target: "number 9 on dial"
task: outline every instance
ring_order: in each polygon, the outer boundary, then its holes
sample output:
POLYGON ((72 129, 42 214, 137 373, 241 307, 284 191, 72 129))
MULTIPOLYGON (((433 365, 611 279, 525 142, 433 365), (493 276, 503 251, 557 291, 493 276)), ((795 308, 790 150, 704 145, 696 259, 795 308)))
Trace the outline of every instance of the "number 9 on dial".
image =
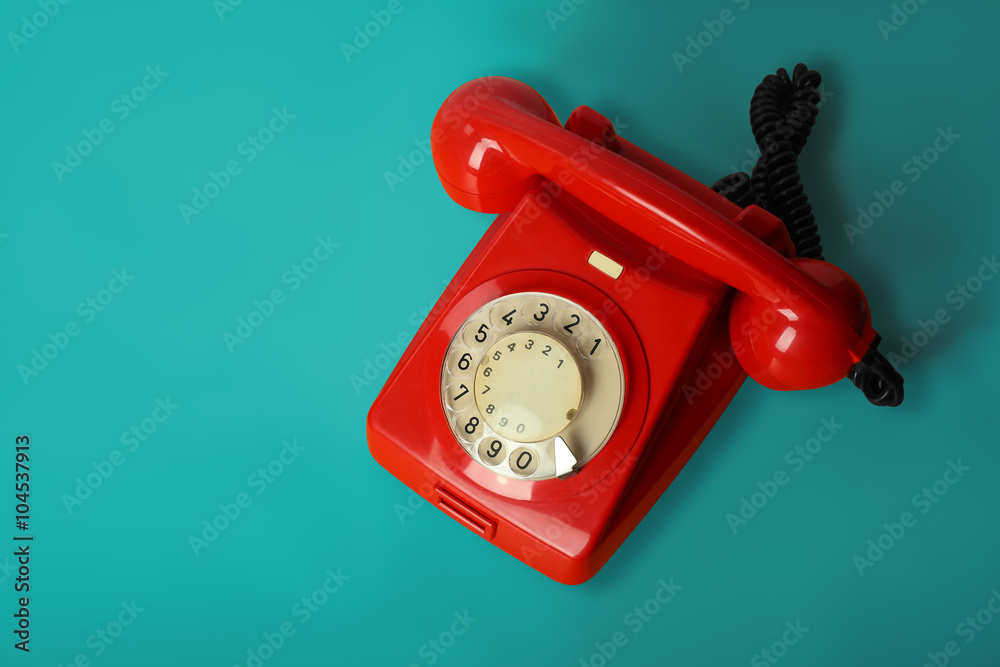
POLYGON ((482 462, 491 466, 497 465, 505 460, 506 448, 503 442, 498 438, 488 438, 483 438, 478 447, 478 453, 482 462))

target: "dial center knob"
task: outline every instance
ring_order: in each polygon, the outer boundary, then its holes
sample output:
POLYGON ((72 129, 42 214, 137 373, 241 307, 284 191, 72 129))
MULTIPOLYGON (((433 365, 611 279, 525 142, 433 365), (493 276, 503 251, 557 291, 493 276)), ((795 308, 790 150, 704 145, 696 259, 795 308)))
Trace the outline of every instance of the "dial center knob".
POLYGON ((488 425, 501 436, 519 442, 535 442, 553 437, 565 429, 579 409, 582 397, 582 377, 575 358, 563 344, 549 335, 532 331, 522 331, 501 338, 488 349, 476 371, 475 392, 477 407, 488 425))

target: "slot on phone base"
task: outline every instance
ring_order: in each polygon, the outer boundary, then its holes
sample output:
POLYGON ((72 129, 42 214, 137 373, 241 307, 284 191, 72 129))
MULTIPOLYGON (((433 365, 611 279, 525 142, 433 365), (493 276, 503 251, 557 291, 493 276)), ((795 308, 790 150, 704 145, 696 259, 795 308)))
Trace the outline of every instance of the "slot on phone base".
POLYGON ((485 515, 458 498, 438 484, 433 487, 439 496, 437 504, 441 510, 466 527, 488 540, 492 540, 496 533, 497 523, 485 515))

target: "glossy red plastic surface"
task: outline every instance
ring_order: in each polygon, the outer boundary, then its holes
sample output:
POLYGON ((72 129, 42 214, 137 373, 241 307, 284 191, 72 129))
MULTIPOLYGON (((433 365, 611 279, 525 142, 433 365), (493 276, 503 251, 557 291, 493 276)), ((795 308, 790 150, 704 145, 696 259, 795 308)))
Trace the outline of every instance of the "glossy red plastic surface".
POLYGON ((745 378, 744 368, 766 385, 781 389, 817 386, 842 378, 873 337, 863 293, 847 275, 825 262, 790 259, 794 249, 780 220, 756 207, 743 209, 613 133, 610 121, 585 106, 576 109, 563 129, 549 106, 529 87, 507 78, 472 81, 449 97, 437 115, 432 134, 433 158, 446 191, 460 204, 479 211, 501 213, 466 260, 403 355, 369 412, 368 435, 371 453, 388 470, 459 523, 552 578, 565 583, 579 583, 591 577, 623 542, 693 453, 745 378), (464 451, 450 431, 438 392, 444 353, 461 323, 480 306, 497 297, 523 291, 548 292, 571 300, 590 311, 609 331, 621 354, 625 379, 624 405, 618 425, 606 447, 568 479, 511 480, 486 469, 464 451), (624 267, 617 280, 586 261, 595 249, 624 267))
MULTIPOLYGON (((368 414, 368 435, 371 452, 383 466, 454 519, 505 550, 553 578, 566 583, 579 583, 594 575, 649 507, 624 515, 619 512, 637 489, 635 474, 645 470, 654 441, 660 462, 643 495, 668 474, 672 478, 700 440, 692 435, 713 421, 720 402, 700 396, 689 405, 681 389, 686 385, 696 387, 698 362, 714 363, 707 350, 728 348, 725 304, 730 293, 723 284, 684 271, 667 275, 651 269, 649 248, 636 257, 614 247, 622 240, 601 236, 598 224, 570 215, 557 204, 540 205, 540 190, 525 196, 512 214, 498 217, 466 261, 412 341, 368 414), (572 300, 595 315, 612 335, 624 363, 625 391, 623 412, 611 440, 579 473, 564 480, 513 480, 497 475, 474 461, 454 439, 446 420, 438 389, 444 353, 460 324, 483 303, 500 296, 529 290, 545 291, 572 300), (619 283, 586 263, 593 249, 599 249, 626 268, 619 283), (685 434, 664 438, 665 419, 680 404, 670 427, 685 434)), ((744 376, 730 353, 723 377, 713 372, 706 396, 726 395, 726 400, 744 376)))
POLYGON ((531 88, 510 78, 473 81, 459 88, 445 101, 436 118, 432 134, 432 154, 444 187, 458 203, 475 210, 498 213, 511 210, 517 201, 542 178, 557 182, 578 200, 699 271, 716 278, 742 292, 731 326, 735 350, 746 371, 760 383, 776 389, 804 389, 824 386, 841 380, 864 354, 876 333, 871 328, 867 300, 849 275, 825 262, 789 259, 745 230, 766 224, 759 220, 775 217, 754 205, 739 213, 743 223, 690 196, 691 186, 660 177, 635 163, 561 127, 548 104, 531 88), (745 322, 772 320, 777 314, 780 321, 761 325, 767 335, 741 333, 745 322), (476 112, 457 122, 448 121, 474 105, 476 112))

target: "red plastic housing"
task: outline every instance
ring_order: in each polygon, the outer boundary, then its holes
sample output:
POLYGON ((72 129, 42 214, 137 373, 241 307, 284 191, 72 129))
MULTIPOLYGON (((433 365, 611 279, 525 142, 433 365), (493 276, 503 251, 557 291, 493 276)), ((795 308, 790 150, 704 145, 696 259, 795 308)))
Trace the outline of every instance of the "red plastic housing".
POLYGON ((744 380, 744 367, 765 384, 781 389, 820 386, 843 378, 874 336, 863 295, 847 274, 824 262, 791 259, 793 246, 779 219, 754 206, 743 209, 618 136, 607 119, 586 107, 577 108, 563 129, 544 100, 524 84, 508 79, 483 79, 464 85, 445 102, 435 120, 431 149, 444 187, 458 203, 477 210, 500 213, 453 279, 403 355, 370 410, 367 429, 371 453, 381 465, 455 520, 556 581, 573 584, 588 580, 608 560, 688 460, 744 380), (616 342, 624 365, 625 395, 620 421, 607 445, 573 477, 538 481, 505 479, 479 464, 454 440, 441 405, 439 382, 445 351, 460 325, 481 305, 502 295, 539 290, 575 301, 601 321, 616 342), (595 249, 625 268, 617 280, 587 263, 595 249))

